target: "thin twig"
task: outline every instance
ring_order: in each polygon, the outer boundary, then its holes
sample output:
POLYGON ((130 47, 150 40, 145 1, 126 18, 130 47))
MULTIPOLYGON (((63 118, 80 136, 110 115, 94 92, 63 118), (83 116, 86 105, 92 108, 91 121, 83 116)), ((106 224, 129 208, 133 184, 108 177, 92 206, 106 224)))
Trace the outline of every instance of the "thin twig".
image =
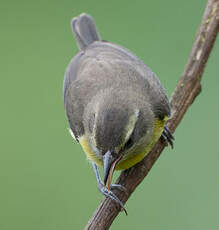
MULTIPOLYGON (((210 53, 214 44, 219 28, 219 0, 209 0, 207 4, 199 30, 196 36, 194 44, 191 53, 184 71, 175 89, 171 98, 172 116, 171 120, 168 121, 168 127, 173 133, 179 124, 187 110, 201 90, 201 83, 200 83, 203 72, 210 53)), ((127 194, 121 191, 117 191, 115 192, 121 201, 125 203, 136 188, 146 176, 160 155, 165 146, 165 142, 159 141, 145 159, 135 166, 122 172, 116 182, 126 187, 127 189, 127 194)), ((85 228, 87 230, 104 230, 109 229, 113 221, 120 211, 118 205, 109 198, 105 198, 99 206, 85 228)))

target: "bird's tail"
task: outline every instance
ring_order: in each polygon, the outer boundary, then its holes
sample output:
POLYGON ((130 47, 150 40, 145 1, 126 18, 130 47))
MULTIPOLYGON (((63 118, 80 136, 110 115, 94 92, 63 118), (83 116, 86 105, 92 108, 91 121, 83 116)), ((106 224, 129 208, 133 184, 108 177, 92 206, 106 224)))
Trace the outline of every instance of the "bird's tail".
POLYGON ((101 40, 97 30, 96 25, 92 17, 84 13, 83 13, 80 15, 72 19, 72 29, 74 34, 77 41, 78 46, 80 50, 84 50, 87 46, 95 41, 101 40))

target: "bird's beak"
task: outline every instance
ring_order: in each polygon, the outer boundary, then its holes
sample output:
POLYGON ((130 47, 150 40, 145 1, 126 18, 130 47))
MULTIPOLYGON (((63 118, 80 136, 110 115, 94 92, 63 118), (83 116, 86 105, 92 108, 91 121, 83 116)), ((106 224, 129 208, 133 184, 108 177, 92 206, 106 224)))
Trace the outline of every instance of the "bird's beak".
POLYGON ((117 158, 112 156, 112 153, 109 151, 107 151, 104 156, 104 184, 105 188, 107 186, 109 192, 110 188, 110 185, 112 178, 113 173, 116 165, 121 158, 123 156, 121 155, 118 157, 117 158))

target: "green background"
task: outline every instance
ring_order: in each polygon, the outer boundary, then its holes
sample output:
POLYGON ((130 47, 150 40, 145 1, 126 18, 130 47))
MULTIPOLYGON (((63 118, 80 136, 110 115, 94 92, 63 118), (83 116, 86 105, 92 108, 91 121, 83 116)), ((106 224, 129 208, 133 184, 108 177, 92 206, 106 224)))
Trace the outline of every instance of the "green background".
MULTIPOLYGON (((102 198, 97 190, 94 174, 80 146, 73 141, 67 130, 68 126, 63 106, 62 95, 62 85, 65 69, 72 56, 78 51, 71 32, 70 23, 71 18, 83 12, 90 13, 95 19, 103 39, 118 43, 128 48, 138 55, 159 77, 170 96, 184 68, 194 40, 195 35, 203 13, 206 1, 198 0, 177 1, 173 0, 112 1, 76 0, 3 1, 1 0, 0 15, 0 88, 1 111, 0 130, 0 230, 62 230, 83 229, 102 198)), ((219 229, 219 176, 218 123, 219 106, 218 99, 219 43, 217 40, 204 73, 202 84, 203 91, 189 110, 175 133, 175 146, 174 151, 167 147, 149 175, 137 189, 126 204, 129 216, 121 212, 112 225, 112 229, 137 229, 192 230, 219 229)))

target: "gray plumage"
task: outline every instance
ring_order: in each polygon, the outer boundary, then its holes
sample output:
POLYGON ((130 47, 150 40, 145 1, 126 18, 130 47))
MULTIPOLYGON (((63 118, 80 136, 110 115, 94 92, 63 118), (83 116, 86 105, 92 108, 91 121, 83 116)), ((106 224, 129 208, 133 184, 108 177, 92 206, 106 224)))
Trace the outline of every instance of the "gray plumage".
POLYGON ((135 125, 135 129, 133 132, 133 137, 136 141, 142 137, 152 125, 155 117, 161 120, 166 116, 170 116, 170 107, 168 99, 164 90, 160 82, 153 72, 146 65, 127 49, 112 43, 101 40, 92 17, 83 14, 72 20, 72 28, 80 50, 78 54, 70 61, 66 71, 63 88, 63 95, 64 103, 70 127, 76 137, 77 138, 83 135, 86 131, 90 133, 95 132, 94 134, 98 147, 104 152, 119 145, 123 139, 125 134, 124 128, 127 125, 129 117, 136 112, 138 112, 138 119, 135 125))
POLYGON ((75 36, 77 40, 79 49, 84 50, 87 46, 95 41, 100 40, 100 36, 99 35, 94 21, 92 17, 88 15, 83 13, 78 17, 72 19, 72 29, 75 36))

